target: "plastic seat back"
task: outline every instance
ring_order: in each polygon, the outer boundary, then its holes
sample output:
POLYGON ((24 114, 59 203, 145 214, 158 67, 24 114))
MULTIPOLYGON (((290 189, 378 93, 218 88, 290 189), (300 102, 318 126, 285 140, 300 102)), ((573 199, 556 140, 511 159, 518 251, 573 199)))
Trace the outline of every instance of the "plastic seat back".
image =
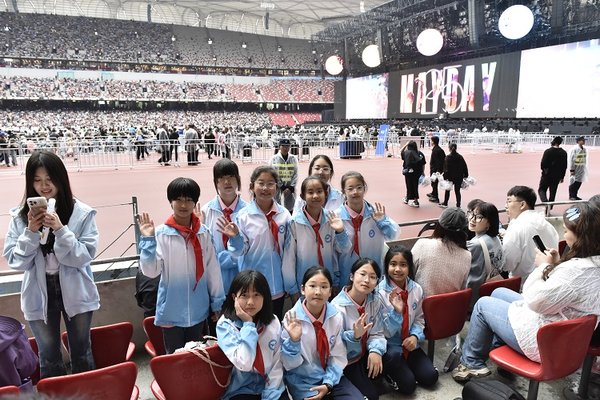
POLYGON ((0 398, 2 398, 2 396, 14 396, 15 400, 20 393, 19 387, 15 386, 2 386, 4 387, 0 387, 0 398))
POLYGON ((540 353, 541 367, 540 376, 534 379, 542 381, 554 380, 562 378, 574 372, 581 367, 583 361, 587 353, 596 323, 596 318, 595 314, 575 319, 555 322, 546 325, 540 328, 537 334, 538 347, 540 353))
POLYGON ((188 352, 184 352, 158 356, 151 359, 150 366, 153 374, 163 395, 166 400, 213 400, 221 398, 225 392, 225 388, 221 388, 215 381, 215 377, 221 385, 226 386, 231 373, 232 365, 219 347, 215 345, 206 349, 213 363, 212 370, 210 365, 195 354, 188 352))
POLYGON ((511 278, 505 279, 499 279, 486 282, 480 286, 479 291, 479 297, 490 296, 492 292, 496 289, 500 287, 505 287, 514 291, 518 293, 520 292, 521 282, 522 278, 520 276, 516 276, 511 278))
MULTIPOLYGON (((132 354, 135 346, 131 341, 133 333, 133 325, 128 321, 119 323, 91 328, 90 334, 92 351, 96 368, 102 368, 127 361, 132 354)), ((61 339, 66 349, 69 350, 68 337, 67 332, 61 333, 61 339)))
POLYGON ((89 400, 128 400, 132 398, 137 391, 135 384, 137 373, 136 365, 132 362, 125 362, 120 364, 85 372, 57 377, 44 378, 38 382, 37 388, 38 392, 53 398, 79 398, 89 400))
POLYGON ((467 316, 469 304, 471 300, 472 290, 468 288, 455 292, 433 295, 425 298, 422 305, 425 322, 425 335, 428 340, 436 340, 448 337, 457 334, 461 331, 467 316))
POLYGON ((148 353, 153 357, 160 355, 165 355, 166 351, 164 345, 162 329, 154 324, 155 319, 154 315, 150 317, 146 317, 143 321, 143 328, 149 340, 145 344, 145 348, 148 353))

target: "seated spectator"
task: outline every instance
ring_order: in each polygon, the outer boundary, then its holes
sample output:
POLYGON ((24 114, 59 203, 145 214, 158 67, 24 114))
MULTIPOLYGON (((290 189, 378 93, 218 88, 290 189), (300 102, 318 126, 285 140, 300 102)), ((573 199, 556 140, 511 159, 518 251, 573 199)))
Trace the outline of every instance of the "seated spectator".
POLYGON ((558 248, 559 237, 555 228, 545 218, 543 214, 534 211, 537 195, 533 189, 525 186, 515 186, 507 192, 506 211, 510 221, 503 238, 503 247, 505 258, 504 270, 509 272, 511 276, 521 276, 523 283, 535 267, 534 261, 536 247, 532 239, 534 235, 539 235, 547 248, 558 248))
POLYGON ((471 263, 471 253, 467 250, 466 241, 467 217, 460 208, 451 207, 446 209, 439 218, 431 238, 423 238, 418 240, 412 249, 416 273, 416 282, 422 286, 426 296, 457 291, 465 287, 471 263))
POLYGON ((468 334, 462 350, 461 362, 453 373, 453 378, 458 381, 465 381, 471 378, 485 376, 491 373, 485 364, 494 343, 501 342, 536 362, 541 362, 537 343, 537 332, 544 325, 553 322, 576 318, 591 314, 600 315, 600 298, 597 294, 600 290, 600 243, 597 239, 600 234, 600 214, 590 203, 582 203, 566 210, 563 216, 565 231, 564 238, 569 246, 569 251, 559 257, 557 248, 551 248, 543 253, 536 251, 535 267, 523 287, 522 295, 505 288, 496 289, 491 296, 480 298, 475 305, 471 318, 468 334))
POLYGON ((34 391, 30 377, 35 371, 38 365, 38 358, 31 348, 25 334, 23 325, 15 319, 5 316, 0 316, 0 387, 5 386, 17 386, 22 392, 27 391, 27 392, 34 391))
POLYGON ((502 244, 498 236, 499 220, 498 210, 493 204, 485 202, 480 202, 475 206, 474 211, 467 211, 467 218, 469 222, 468 229, 476 235, 467 242, 467 248, 471 254, 471 266, 467 280, 467 286, 473 289, 473 304, 478 297, 479 287, 487 280, 499 276, 504 264, 503 249, 502 244))

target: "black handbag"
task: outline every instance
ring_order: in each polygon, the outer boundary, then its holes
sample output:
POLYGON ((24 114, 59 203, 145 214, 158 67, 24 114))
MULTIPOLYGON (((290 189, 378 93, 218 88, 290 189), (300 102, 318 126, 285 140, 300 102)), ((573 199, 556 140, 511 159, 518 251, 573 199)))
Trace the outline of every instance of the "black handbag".
POLYGON ((473 379, 466 383, 462 391, 462 400, 526 400, 523 396, 517 392, 512 388, 499 380, 491 379, 473 379))

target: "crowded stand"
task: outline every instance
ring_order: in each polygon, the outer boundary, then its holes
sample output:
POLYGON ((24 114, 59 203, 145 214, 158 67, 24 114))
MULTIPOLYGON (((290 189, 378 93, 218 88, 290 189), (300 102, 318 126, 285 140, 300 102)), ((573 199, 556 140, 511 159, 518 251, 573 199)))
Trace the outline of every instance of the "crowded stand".
POLYGON ((3 45, 0 49, 2 57, 79 60, 91 60, 148 64, 158 64, 277 69, 317 70, 309 41, 296 39, 279 38, 212 29, 169 25, 134 21, 37 14, 20 14, 1 12, 0 17, 0 41, 3 45), (127 46, 120 45, 126 42, 127 46))

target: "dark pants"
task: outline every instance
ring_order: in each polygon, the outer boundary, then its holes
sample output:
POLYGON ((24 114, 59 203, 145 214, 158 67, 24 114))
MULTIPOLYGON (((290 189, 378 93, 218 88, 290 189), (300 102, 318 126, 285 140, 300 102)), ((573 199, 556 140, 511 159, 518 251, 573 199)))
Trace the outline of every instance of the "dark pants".
POLYGON ((93 311, 82 313, 69 318, 65 311, 62 299, 62 292, 58 274, 55 275, 46 275, 46 282, 48 298, 47 309, 47 323, 42 320, 36 320, 28 321, 37 343, 39 351, 40 373, 40 378, 65 375, 66 369, 61 350, 60 328, 61 314, 64 319, 68 337, 72 372, 77 373, 96 369, 91 348, 90 331, 93 311))
POLYGON ((414 173, 409 173, 411 174, 404 175, 407 192, 406 196, 407 200, 418 200, 419 196, 418 191, 418 184, 420 175, 414 173))
POLYGON ((555 200, 558 186, 560 182, 560 178, 558 181, 557 179, 545 176, 542 176, 539 183, 538 192, 539 197, 541 202, 548 202, 548 201, 552 202, 555 200), (549 189, 549 196, 546 195, 549 189))
POLYGON ((285 297, 280 297, 280 298, 273 300, 272 299, 273 307, 273 313, 280 319, 278 320, 283 320, 283 310, 285 299, 285 297))
MULTIPOLYGON (((230 398, 232 399, 230 400, 261 400, 261 394, 241 394, 230 398)), ((284 390, 284 391, 280 397, 279 400, 289 400, 289 395, 288 397, 287 391, 284 390)))
POLYGON ((582 184, 582 182, 576 181, 569 185, 569 199, 573 199, 578 197, 578 192, 582 184))
POLYGON ((189 327, 178 327, 176 326, 168 328, 162 328, 165 348, 167 354, 172 354, 178 349, 184 347, 185 344, 190 341, 199 341, 204 336, 205 328, 205 321, 189 327))
MULTIPOLYGON (((456 207, 460 208, 461 204, 461 194, 460 189, 461 191, 462 180, 458 181, 453 182, 454 186, 454 191, 456 199, 456 207)), ((443 204, 448 206, 448 202, 450 197, 450 191, 445 191, 444 201, 443 204)))
POLYGON ((439 199, 438 192, 438 187, 439 183, 438 180, 436 180, 431 182, 432 191, 431 196, 432 198, 439 199))
POLYGON ((403 394, 411 394, 415 391, 417 382, 423 386, 428 387, 432 386, 438 381, 438 372, 422 349, 418 348, 408 354, 408 358, 404 360, 402 348, 395 346, 388 346, 386 354, 387 356, 387 364, 384 358, 384 370, 387 375, 396 382, 399 392, 403 394))
POLYGON ((187 153, 187 161, 188 165, 197 165, 198 163, 198 150, 194 147, 196 146, 188 146, 187 153))
POLYGON ((170 155, 169 159, 173 159, 173 155, 175 160, 177 163, 178 161, 178 145, 176 144, 172 144, 171 143, 169 153, 170 151, 170 155))
POLYGON ((331 393, 326 396, 325 395, 325 399, 340 400, 363 400, 364 398, 360 391, 353 384, 346 376, 342 376, 339 383, 333 387, 331 393))
POLYGON ((144 144, 136 144, 136 158, 139 162, 140 158, 143 159, 145 158, 144 153, 144 144))
POLYGON ((358 361, 352 364, 347 365, 344 370, 344 374, 361 393, 370 400, 379 400, 379 391, 375 381, 380 379, 387 374, 390 374, 386 371, 395 369, 396 366, 394 361, 387 352, 382 356, 383 366, 383 372, 377 377, 373 379, 368 376, 367 362, 368 360, 368 353, 363 355, 363 357, 358 361))

